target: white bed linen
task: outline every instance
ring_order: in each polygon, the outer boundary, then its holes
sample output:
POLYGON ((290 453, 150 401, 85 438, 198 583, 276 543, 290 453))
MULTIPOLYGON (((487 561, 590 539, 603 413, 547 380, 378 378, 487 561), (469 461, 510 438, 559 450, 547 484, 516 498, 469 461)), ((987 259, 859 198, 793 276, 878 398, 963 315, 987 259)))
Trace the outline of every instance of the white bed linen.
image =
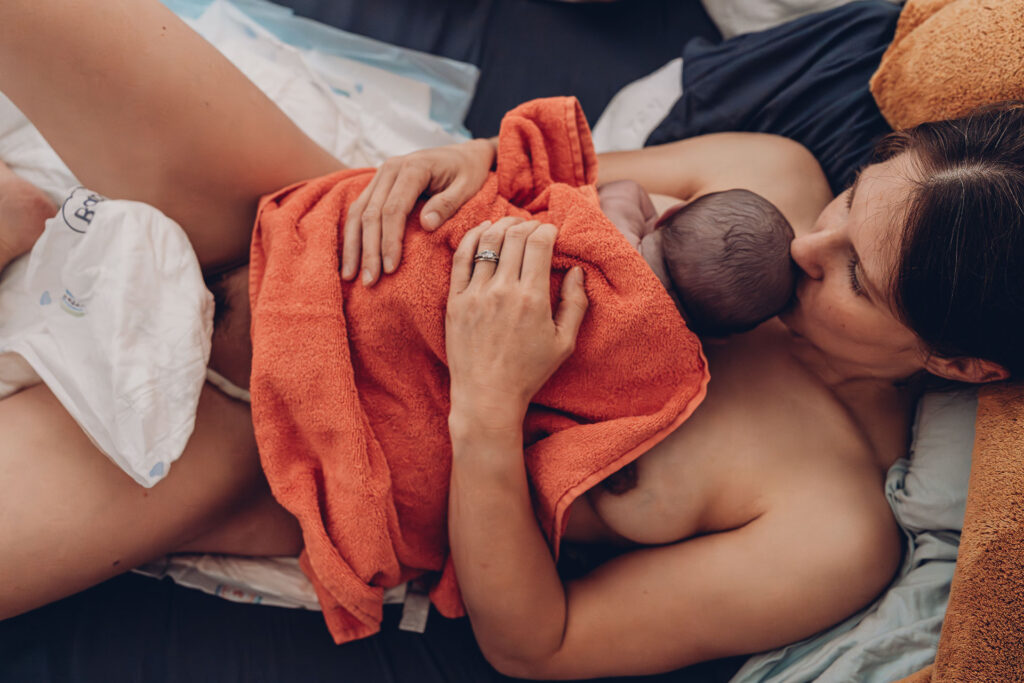
MULTIPOLYGON (((741 34, 765 30, 812 13, 828 10, 855 0, 702 0, 703 6, 725 39, 741 34)), ((903 0, 886 0, 898 5, 903 0)))

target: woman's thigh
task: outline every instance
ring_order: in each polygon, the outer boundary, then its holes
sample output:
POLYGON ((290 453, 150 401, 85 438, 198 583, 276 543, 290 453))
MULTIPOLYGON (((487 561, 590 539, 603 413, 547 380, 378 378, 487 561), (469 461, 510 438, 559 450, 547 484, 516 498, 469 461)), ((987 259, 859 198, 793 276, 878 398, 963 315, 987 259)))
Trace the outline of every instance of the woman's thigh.
POLYGON ((36 385, 0 402, 0 618, 5 618, 78 591, 177 548, 208 531, 265 491, 248 406, 231 400, 208 386, 201 395, 195 429, 183 454, 164 480, 149 490, 138 485, 98 451, 45 385, 36 385))
POLYGON ((91 189, 110 197, 138 200, 153 205, 177 221, 189 235, 204 270, 246 260, 257 198, 294 182, 338 170, 342 165, 305 135, 221 54, 157 0, 97 0, 54 3, 31 0, 0 1, 0 89, 24 112, 81 181, 91 189))

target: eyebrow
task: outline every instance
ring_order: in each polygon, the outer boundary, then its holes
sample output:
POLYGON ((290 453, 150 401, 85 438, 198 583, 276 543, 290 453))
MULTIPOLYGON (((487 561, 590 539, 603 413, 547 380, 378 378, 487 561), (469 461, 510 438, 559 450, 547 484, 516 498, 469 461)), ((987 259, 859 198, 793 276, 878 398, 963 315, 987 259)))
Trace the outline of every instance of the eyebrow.
POLYGON ((862 175, 862 169, 858 169, 855 175, 854 181, 852 183, 850 189, 850 193, 847 200, 847 206, 848 208, 852 206, 853 200, 860 180, 862 175))

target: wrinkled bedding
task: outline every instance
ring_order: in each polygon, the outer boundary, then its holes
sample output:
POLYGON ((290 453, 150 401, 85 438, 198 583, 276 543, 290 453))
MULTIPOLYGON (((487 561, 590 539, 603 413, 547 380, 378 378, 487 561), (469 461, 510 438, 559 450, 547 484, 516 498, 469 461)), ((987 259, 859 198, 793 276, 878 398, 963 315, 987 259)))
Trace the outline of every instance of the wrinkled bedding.
POLYGON ((896 578, 883 596, 863 611, 832 628, 804 641, 750 658, 733 679, 732 683, 821 681, 826 682, 891 683, 922 668, 934 659, 954 571, 966 503, 978 394, 973 388, 925 395, 919 404, 910 454, 890 467, 885 486, 886 496, 906 539, 906 555, 896 578))

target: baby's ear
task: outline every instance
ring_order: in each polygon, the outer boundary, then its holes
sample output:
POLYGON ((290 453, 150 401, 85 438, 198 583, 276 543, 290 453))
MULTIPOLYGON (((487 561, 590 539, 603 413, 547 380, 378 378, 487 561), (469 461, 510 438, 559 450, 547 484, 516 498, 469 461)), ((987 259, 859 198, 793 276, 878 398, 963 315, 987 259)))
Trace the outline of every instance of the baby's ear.
POLYGON ((660 229, 669 221, 681 210, 686 206, 686 202, 681 202, 672 206, 655 219, 654 228, 656 230, 660 229))
POLYGON ((1010 373, 1006 368, 995 362, 977 358, 967 357, 944 358, 933 355, 928 358, 925 363, 925 370, 936 376, 955 381, 978 384, 1004 380, 1008 378, 1010 373))

